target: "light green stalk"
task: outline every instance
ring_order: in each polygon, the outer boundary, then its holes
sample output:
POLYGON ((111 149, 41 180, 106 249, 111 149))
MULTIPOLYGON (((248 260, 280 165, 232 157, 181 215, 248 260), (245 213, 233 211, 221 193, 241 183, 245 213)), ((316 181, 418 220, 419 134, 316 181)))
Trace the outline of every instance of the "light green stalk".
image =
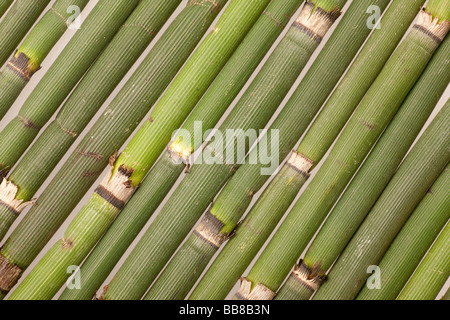
POLYGON ((83 27, 77 31, 35 88, 22 106, 17 116, 0 132, 0 165, 6 170, 10 170, 37 136, 41 128, 46 124, 89 68, 101 53, 137 5, 139 0, 100 0, 83 23, 83 27))
POLYGON ((442 298, 442 300, 450 300, 450 287, 442 298))
MULTIPOLYGON (((398 295, 411 276, 425 254, 450 218, 450 166, 447 167, 432 187, 401 230, 378 265, 381 271, 381 286, 376 290, 369 290, 367 286, 363 288, 357 297, 358 300, 395 300, 398 295)), ((436 272, 433 266, 433 273, 436 272)))
POLYGON ((377 266, 393 240, 413 211, 446 166, 450 158, 450 132, 448 125, 450 118, 450 99, 430 125, 406 158, 346 248, 329 273, 328 279, 315 294, 314 299, 354 299, 364 285, 372 270, 368 270, 370 266, 377 266))
POLYGON ((450 224, 447 224, 429 251, 412 276, 399 296, 397 300, 435 300, 440 291, 448 279, 450 275, 450 224))
MULTIPOLYGON (((413 4, 408 0, 394 2, 386 12, 381 22, 383 28, 375 30, 343 79, 332 95, 317 119, 303 140, 298 152, 310 160, 315 164, 319 162, 346 122, 401 39, 404 33, 416 15, 424 1, 418 1, 413 4), (316 148, 308 148, 312 144, 316 148)), ((239 278, 243 273, 295 198, 309 175, 299 173, 290 163, 284 165, 245 219, 235 235, 221 252, 192 294, 190 299, 224 299, 239 278)), ((212 208, 218 211, 235 212, 237 221, 243 213, 247 198, 241 207, 235 207, 237 200, 229 195, 224 202, 222 199, 230 190, 227 185, 212 208)), ((261 178, 258 174, 255 179, 239 180, 242 187, 246 184, 253 185, 252 181, 256 179, 252 189, 257 191, 261 186, 261 178)), ((230 186, 238 181, 233 178, 230 186)), ((240 176, 239 170, 235 178, 240 176)))
MULTIPOLYGON (((314 25, 318 28, 328 30, 339 15, 342 7, 346 1, 335 1, 329 12, 320 7, 320 1, 313 1, 304 7, 298 19, 291 28, 287 35, 276 49, 272 56, 247 92, 247 96, 252 100, 256 98, 267 101, 264 105, 249 102, 249 99, 243 98, 227 119, 228 124, 233 123, 235 124, 220 127, 221 132, 231 129, 240 129, 246 131, 250 127, 240 119, 248 118, 252 120, 251 129, 260 129, 260 115, 247 106, 254 104, 253 108, 263 110, 269 116, 264 119, 267 124, 270 117, 270 110, 274 111, 295 80, 310 56, 319 43, 307 32, 300 30, 304 26, 308 27, 308 22, 316 19, 310 17, 310 12, 314 10, 320 22, 314 25), (276 82, 269 80, 270 76, 281 79, 276 82), (268 98, 261 97, 255 92, 263 92, 268 98), (278 94, 280 98, 274 101, 272 97, 278 94), (304 21, 305 12, 309 18, 304 21), (300 64, 302 55, 304 62, 300 64), (297 44, 298 50, 293 44, 297 44), (295 65, 292 59, 297 62, 295 65), (286 81, 291 78, 291 82, 286 81), (237 116, 237 120, 232 119, 237 116), (284 86, 285 90, 281 91, 284 86)), ((229 234, 219 234, 223 230, 227 230, 227 226, 208 213, 184 245, 180 248, 151 288, 145 299, 151 300, 172 299, 184 299, 212 257, 229 234)), ((238 164, 244 160, 238 157, 238 164)), ((228 155, 228 149, 222 152, 228 155)), ((196 171, 191 174, 197 174, 202 171, 196 171)), ((184 193, 192 195, 190 191, 184 193)), ((248 142, 251 146, 254 141, 248 142)), ((215 150, 214 144, 211 149, 215 150)))
MULTIPOLYGON (((64 265, 79 264, 107 229, 111 223, 134 193, 135 189, 157 159, 150 155, 156 153, 160 154, 170 140, 172 132, 179 127, 230 57, 263 10, 269 1, 252 1, 236 0, 229 5, 213 31, 202 43, 180 72, 154 109, 149 119, 139 131, 113 166, 112 171, 103 181, 87 204, 81 210, 76 221, 83 221, 79 225, 75 221, 73 234, 68 233, 72 238, 76 235, 78 239, 78 247, 75 243, 72 251, 78 256, 72 257, 62 251, 50 251, 48 256, 53 258, 53 265, 46 263, 44 258, 43 263, 32 272, 12 295, 11 299, 38 298, 47 290, 48 284, 45 280, 50 270, 51 277, 61 280, 61 276, 65 271, 64 265), (125 157, 129 162, 136 146, 136 138, 144 144, 134 152, 149 162, 138 162, 133 166, 121 162, 125 157), (148 135, 145 140, 141 140, 145 131, 148 135), (96 221, 96 217, 100 215, 104 220, 96 221), (60 263, 61 268, 53 267, 60 263)), ((209 7, 209 13, 213 13, 224 4, 227 0, 215 1, 206 1, 201 5, 209 7)))
MULTIPOLYGON (((22 203, 29 202, 58 163, 114 89, 146 48, 157 33, 180 3, 181 0, 158 1, 152 0, 143 0, 134 11, 98 59, 90 69, 64 104, 56 118, 42 133, 8 177, 11 189, 16 188, 13 202, 22 203)), ((0 239, 2 239, 23 208, 11 206, 0 205, 0 239)))
POLYGON ((0 19, 6 11, 7 11, 11 4, 12 4, 13 0, 0 0, 0 19))
MULTIPOLYGON (((172 151, 168 148, 162 157, 152 169, 136 193, 82 265, 80 275, 83 285, 80 290, 65 290, 59 299, 68 300, 91 299, 140 231, 175 183, 186 166, 184 162, 175 162, 172 158, 172 151)), ((290 18, 300 5, 303 0, 273 0, 253 27, 204 96, 183 126, 182 131, 192 137, 196 134, 203 136, 206 131, 215 126, 222 115, 235 98, 288 22, 290 18), (195 125, 199 121, 202 127, 200 133, 195 125)), ((189 154, 200 147, 199 142, 194 139, 190 139, 191 144, 187 148, 189 154)), ((178 134, 171 145, 175 145, 178 141, 182 141, 182 137, 178 134)))
POLYGON ((436 27, 437 21, 431 22, 431 14, 422 11, 419 25, 413 28, 391 57, 361 102, 357 110, 347 125, 329 156, 317 174, 288 215, 247 277, 242 283, 237 298, 253 299, 259 291, 268 289, 275 293, 278 289, 320 225, 362 162, 397 111, 432 57, 440 42, 445 36, 448 30, 447 22, 440 24, 436 27), (438 30, 434 34, 430 31, 438 30))
POLYGON ((308 283, 313 283, 320 286, 320 280, 344 249, 389 182, 442 95, 446 89, 450 79, 450 58, 448 54, 450 47, 450 40, 448 36, 440 47, 403 104, 400 110, 379 141, 339 201, 307 252, 303 262, 298 268, 305 270, 306 274, 300 278, 295 273, 288 279, 287 287, 292 286, 291 291, 284 287, 279 293, 279 299, 286 299, 288 294, 296 299, 309 299, 313 293, 308 283))
MULTIPOLYGON (((12 5, 9 10, 0 23, 0 67, 6 62, 23 38, 33 25, 49 3, 51 0, 38 0, 34 1, 20 0, 16 0, 12 5)), ((3 1, 1 8, 4 10, 9 7, 12 1, 3 1)))
POLYGON ((7 241, 1 252, 0 259, 0 281, 3 291, 8 291, 15 284, 21 273, 34 259, 71 212, 108 164, 108 157, 118 150, 135 129, 172 80, 191 54, 218 13, 220 6, 211 11, 213 5, 210 1, 202 2, 195 0, 176 18, 117 95, 97 122, 89 131, 39 199, 37 206, 33 206, 7 241), (3 269, 13 268, 16 272, 12 276, 3 269))
POLYGON ((89 0, 57 0, 52 7, 33 28, 0 74, 0 120, 4 116, 31 78, 33 74, 41 68, 41 64, 50 51, 67 29, 71 22, 75 20, 87 4, 89 0))

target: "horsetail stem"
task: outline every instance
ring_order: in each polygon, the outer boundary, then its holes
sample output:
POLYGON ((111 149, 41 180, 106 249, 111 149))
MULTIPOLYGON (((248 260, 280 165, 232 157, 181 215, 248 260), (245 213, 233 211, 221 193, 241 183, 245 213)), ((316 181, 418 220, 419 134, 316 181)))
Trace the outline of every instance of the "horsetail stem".
POLYGON ((23 271, 34 259, 102 172, 108 164, 108 157, 121 147, 163 92, 191 54, 218 13, 222 3, 218 1, 217 6, 209 1, 201 2, 195 0, 188 2, 189 6, 177 17, 118 94, 97 122, 89 131, 39 199, 38 206, 34 206, 21 222, 6 242, 1 252, 2 265, 8 265, 7 270, 14 270, 13 274, 0 269, 0 286, 3 291, 9 291, 18 279, 23 271))
MULTIPOLYGON (((302 162, 307 165, 305 169, 307 174, 313 165, 319 162, 324 154, 324 150, 329 147, 365 93, 400 40, 419 10, 420 6, 424 1, 418 1, 411 6, 411 1, 405 1, 394 2, 386 12, 381 22, 384 28, 375 30, 312 126, 301 143, 299 150, 305 149, 312 142, 317 149, 310 148, 308 153, 296 152, 270 184, 261 197, 237 230, 236 234, 225 247, 192 294, 190 299, 223 299, 232 288, 249 264, 295 198, 309 175, 299 173, 294 167, 302 162), (377 55, 372 54, 376 51, 377 55), (221 285, 217 286, 218 281, 221 285)), ((235 221, 242 216, 245 205, 238 209, 230 203, 236 215, 235 221)), ((217 213, 228 207, 227 202, 222 202, 222 207, 217 209, 217 213)), ((221 203, 221 194, 214 207, 221 203)), ((258 191, 259 183, 252 189, 258 191)), ((228 191, 225 186, 224 195, 228 191)))
POLYGON ((40 69, 42 62, 56 43, 67 29, 70 23, 80 14, 82 9, 86 6, 89 0, 57 0, 52 7, 33 28, 13 56, 9 62, 0 74, 0 120, 4 116, 36 71, 40 69))
POLYGON ((378 138, 391 120, 424 69, 447 32, 449 26, 448 21, 438 24, 437 20, 433 20, 430 13, 421 10, 418 22, 393 54, 361 102, 357 110, 347 125, 327 159, 311 183, 294 206, 250 272, 247 278, 241 283, 241 288, 236 297, 244 299, 253 299, 259 290, 269 290, 276 292, 316 231, 378 138))
POLYGON ((381 287, 377 290, 370 290, 366 287, 363 288, 356 298, 359 300, 395 300, 398 295, 411 276, 425 254, 450 218, 450 168, 447 164, 447 167, 415 210, 393 242, 379 264, 381 272, 381 287))
POLYGON ((14 0, 0 0, 0 19, 3 15, 8 9, 11 5, 13 1, 14 0))
POLYGON ((391 243, 412 212, 444 169, 450 159, 450 132, 447 127, 450 120, 450 99, 430 125, 403 162, 364 221, 335 264, 328 275, 328 279, 315 294, 314 299, 354 299, 370 275, 367 273, 370 266, 377 266, 391 243))
POLYGON ((285 288, 284 292, 280 291, 280 299, 286 298, 285 292, 298 299, 307 299, 313 294, 306 284, 310 282, 316 282, 320 286, 320 280, 343 250, 389 182, 440 98, 447 87, 450 77, 450 58, 448 54, 450 47, 450 38, 447 37, 433 57, 426 69, 410 93, 392 122, 386 130, 357 174, 335 207, 319 233, 308 250, 301 266, 296 268, 305 270, 305 274, 301 279, 295 273, 288 281, 288 286, 292 286, 290 292, 285 288))
MULTIPOLYGON (((67 100, 53 122, 44 131, 9 175, 8 180, 10 189, 17 189, 13 201, 20 204, 29 202, 51 172, 58 163, 114 89, 146 48, 158 31, 177 7, 182 0, 172 0, 163 2, 151 0, 142 0, 105 50, 87 73, 67 100)), ((23 208, 23 204, 18 207, 13 205, 8 209, 0 206, 0 238, 1 240, 23 208)), ((7 200, 2 203, 8 204, 7 200)))
MULTIPOLYGON (((81 267, 80 274, 81 280, 84 284, 80 290, 65 290, 60 299, 67 300, 90 299, 101 285, 121 257, 175 183, 185 167, 185 162, 178 163, 173 160, 173 148, 168 148, 161 159, 155 165, 140 187, 88 257, 81 267)), ((280 34, 290 18, 301 4, 302 0, 273 0, 258 20, 196 107, 181 129, 187 131, 191 137, 195 135, 195 123, 201 120, 202 128, 202 135, 216 124, 226 109, 233 101, 273 43, 280 34)), ((200 146, 193 138, 188 149, 189 154, 200 146)), ((178 136, 173 142, 182 139, 178 136)))
MULTIPOLYGON (((136 6, 140 0, 120 0, 116 1, 100 0, 83 23, 83 27, 77 31, 31 93, 21 108, 17 116, 0 132, 0 164, 6 171, 11 169, 36 137, 41 129, 45 125, 100 54, 114 36, 136 6)), ((17 1, 21 3, 27 1, 17 1)))

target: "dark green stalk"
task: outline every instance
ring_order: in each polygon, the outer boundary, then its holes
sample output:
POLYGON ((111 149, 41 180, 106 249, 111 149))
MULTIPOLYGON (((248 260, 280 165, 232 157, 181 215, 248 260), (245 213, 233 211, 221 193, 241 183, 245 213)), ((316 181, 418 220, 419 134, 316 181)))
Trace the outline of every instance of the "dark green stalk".
POLYGON ((271 290, 274 294, 278 289, 301 254, 356 171, 393 117, 411 89, 423 71, 448 30, 447 22, 437 25, 437 21, 432 22, 430 13, 422 11, 418 22, 394 53, 381 72, 361 102, 357 110, 347 125, 329 156, 308 187, 288 215, 247 277, 242 283, 237 298, 252 299, 262 290, 271 290))
MULTIPOLYGON (((393 51, 417 13, 423 1, 417 1, 413 6, 409 0, 394 2, 385 14, 381 22, 383 28, 375 30, 351 67, 327 103, 302 142, 298 154, 306 155, 307 163, 318 163, 366 92, 393 51), (310 143, 314 144, 318 148, 303 152, 310 143)), ((301 187, 307 179, 308 175, 302 174, 292 166, 304 159, 300 156, 294 155, 291 161, 284 165, 245 219, 235 235, 221 252, 192 294, 190 299, 223 299, 231 289, 250 263, 297 195, 301 187)), ((229 196, 228 200, 233 199, 233 203, 223 202, 221 198, 229 192, 227 185, 212 208, 217 209, 216 205, 221 202, 222 206, 218 211, 229 211, 228 206, 232 208, 231 212, 235 212, 237 219, 245 206, 235 208, 236 200, 229 196)), ((256 175, 257 182, 253 187, 253 191, 261 187, 260 176, 256 175)), ((230 186, 238 180, 240 171, 230 182, 230 186)), ((244 185, 243 179, 239 184, 244 185)), ((246 181, 251 184, 252 179, 246 181)), ((244 170, 245 166, 240 169, 244 170)))
POLYGON ((1 0, 0 3, 0 19, 6 11, 7 11, 11 4, 12 4, 13 0, 1 0))
POLYGON ((393 240, 413 211, 446 166, 450 158, 450 132, 447 127, 450 120, 450 99, 430 125, 404 161, 342 254, 333 267, 328 275, 328 279, 315 294, 314 299, 354 299, 360 290, 364 286, 369 275, 368 270, 369 266, 377 266, 393 240))
MULTIPOLYGON (((435 183, 403 227, 391 245, 381 261, 379 265, 381 271, 381 287, 377 290, 370 290, 366 287, 363 288, 357 297, 358 300, 395 300, 432 244, 450 218, 450 167, 448 166, 435 183)), ((437 272, 433 269, 433 273, 437 272)))
MULTIPOLYGON (((65 290, 60 299, 68 300, 91 299, 116 264, 142 228, 173 186, 185 167, 185 163, 173 161, 172 148, 166 151, 163 156, 152 169, 136 193, 99 242, 82 265, 80 275, 83 285, 80 290, 65 290)), ((258 20, 201 100, 181 129, 192 137, 199 132, 194 123, 201 121, 202 127, 200 133, 202 137, 207 129, 214 127, 226 109, 233 101, 290 19, 293 14, 301 4, 302 0, 277 0, 272 2, 258 20)), ((201 145, 192 138, 187 149, 189 155, 201 145)), ((182 139, 176 138, 172 144, 173 145, 182 139)))
MULTIPOLYGON (((264 100, 271 104, 256 105, 252 108, 262 109, 266 112, 275 111, 277 106, 281 103, 283 95, 286 94, 310 56, 319 43, 311 39, 310 35, 299 29, 299 25, 309 27, 309 22, 318 19, 320 23, 313 23, 325 33, 331 26, 340 13, 340 9, 347 1, 336 1, 329 13, 319 6, 320 1, 311 1, 303 9, 299 17, 286 36, 277 48, 261 72, 248 90, 247 94, 234 110, 233 114, 228 117, 227 122, 235 124, 221 127, 222 133, 229 129, 237 129, 248 130, 249 126, 240 120, 248 117, 253 120, 251 129, 262 129, 256 120, 262 117, 247 106, 252 104, 248 100, 259 99, 264 100), (270 76, 281 79, 275 82, 268 80, 270 76), (271 98, 277 94, 281 97, 275 101, 271 98), (265 97, 254 93, 264 91, 265 97), (292 50, 293 44, 297 45, 298 49, 292 50), (303 63, 299 62, 304 55, 303 63), (280 92, 284 85, 285 91, 280 92), (292 81, 286 82, 290 77, 292 81), (299 64, 294 64, 293 59, 299 64), (316 19, 314 13, 318 14, 316 19), (247 96, 252 98, 246 100, 247 96), (314 41, 314 45, 309 44, 314 41), (290 73, 285 71, 290 69, 290 73), (239 120, 234 120, 234 116, 239 120)), ((173 299, 184 299, 212 257, 231 231, 227 230, 227 226, 212 215, 208 213, 186 242, 178 251, 144 298, 150 300, 173 299)), ((243 159, 238 158, 238 163, 242 163, 243 159)), ((266 123, 271 118, 266 116, 266 123)), ((192 192, 184 192, 191 196, 192 192)), ((189 214, 190 220, 193 214, 189 214)), ((254 141, 250 141, 251 146, 254 141)))
POLYGON ((449 278, 450 274, 450 224, 447 224, 439 236, 414 273, 397 299, 400 300, 435 300, 441 289, 449 278))
MULTIPOLYGON (((151 0, 142 0, 108 46, 81 81, 65 103, 55 119, 44 131, 9 176, 10 188, 16 187, 17 191, 14 197, 14 202, 29 202, 45 180, 95 114, 142 53, 182 0, 157 1, 151 0)), ((20 212, 19 208, 10 206, 10 208, 0 205, 0 239, 2 239, 20 212)))
POLYGON ((83 23, 83 27, 79 29, 43 77, 22 106, 17 117, 10 122, 0 133, 0 165, 6 170, 10 170, 37 136, 41 128, 46 124, 92 64, 114 36, 136 6, 140 0, 119 0, 115 1, 105 0, 100 0, 83 23))
MULTIPOLYGON (((306 274, 299 278, 297 273, 293 274, 286 284, 295 286, 298 290, 296 299, 308 299, 313 293, 305 284, 314 282, 320 286, 320 280, 344 249, 389 182, 445 90, 450 80, 450 58, 448 54, 450 47, 450 40, 448 36, 440 47, 403 104, 400 110, 379 141, 339 201, 307 252, 304 260, 298 268, 304 270, 306 274)), ((287 291, 282 289, 279 294, 279 299, 285 299, 287 291)), ((293 294, 292 289, 289 295, 293 294)))
MULTIPOLYGON (((39 0, 33 1, 19 0, 14 2, 6 15, 5 15, 0 23, 0 67, 6 62, 23 38, 33 25, 49 3, 51 0, 39 0)), ((2 1, 5 2, 2 8, 8 8, 11 1, 2 1)))
POLYGON ((41 64, 50 51, 67 29, 70 24, 87 4, 89 0, 57 0, 52 7, 42 18, 30 32, 16 52, 0 74, 0 119, 4 116, 31 78, 33 74, 41 68, 41 64))
POLYGON ((190 2, 188 9, 178 16, 117 95, 99 120, 90 130, 38 200, 37 205, 32 208, 12 234, 1 251, 0 260, 3 268, 16 270, 12 276, 0 268, 0 282, 3 291, 9 291, 20 276, 21 272, 30 264, 71 212, 108 164, 108 157, 121 147, 163 92, 191 54, 219 11, 219 6, 212 10, 210 1, 200 2, 196 0, 190 2))

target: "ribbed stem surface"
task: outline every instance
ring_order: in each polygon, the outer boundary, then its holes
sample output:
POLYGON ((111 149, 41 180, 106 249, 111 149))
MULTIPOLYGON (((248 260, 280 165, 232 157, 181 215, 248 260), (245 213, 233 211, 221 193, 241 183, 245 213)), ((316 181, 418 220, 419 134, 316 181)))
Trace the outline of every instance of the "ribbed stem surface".
POLYGON ((7 168, 11 168, 30 145, 41 129, 47 122, 103 50, 114 36, 136 6, 140 0, 119 0, 115 1, 105 0, 100 0, 83 23, 83 27, 79 29, 43 77, 22 106, 17 117, 6 126, 0 134, 0 164, 7 168))
POLYGON ((363 288, 357 297, 358 300, 394 300, 398 295, 411 276, 425 254, 450 218, 450 169, 448 165, 447 167, 418 206, 399 233, 379 264, 381 271, 381 288, 377 290, 370 290, 366 287, 363 288))
MULTIPOLYGON (((113 268, 150 217, 172 187, 185 167, 183 163, 175 164, 168 150, 150 172, 138 190, 84 263, 81 269, 81 279, 84 284, 80 290, 65 290, 60 299, 68 300, 79 299, 90 299, 113 268)), ((298 0, 277 0, 271 2, 269 6, 261 16, 203 97, 182 128, 189 133, 191 137, 199 133, 194 125, 195 121, 201 121, 202 125, 201 137, 209 129, 213 127, 242 88, 252 73, 264 56, 302 1, 298 0)), ((198 142, 193 139, 187 150, 193 150, 199 147, 198 142)))
POLYGON ((11 4, 12 4, 13 0, 0 0, 0 19, 6 11, 7 11, 11 4))
POLYGON ((436 117, 404 161, 346 248, 329 273, 328 279, 317 292, 314 298, 319 300, 328 299, 354 299, 360 290, 364 286, 369 275, 367 269, 371 266, 377 266, 391 243, 412 212, 441 173, 450 159, 450 136, 448 126, 450 119, 450 102, 448 102, 436 117))

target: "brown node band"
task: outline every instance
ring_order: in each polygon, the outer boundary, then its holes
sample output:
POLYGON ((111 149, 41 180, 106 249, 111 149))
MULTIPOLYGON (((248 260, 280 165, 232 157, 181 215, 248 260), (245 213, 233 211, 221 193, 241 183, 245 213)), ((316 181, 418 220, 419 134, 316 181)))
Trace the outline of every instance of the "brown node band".
POLYGON ((196 228, 193 234, 195 234, 210 245, 217 249, 221 247, 221 245, 229 238, 229 234, 221 233, 222 228, 224 227, 224 223, 222 222, 209 211, 204 215, 204 216, 196 228))
POLYGON ((326 280, 326 276, 315 275, 313 271, 302 261, 301 261, 299 265, 296 265, 293 272, 292 272, 290 277, 292 278, 312 292, 317 291, 320 287, 326 280))
POLYGON ((22 273, 22 269, 16 265, 7 260, 4 256, 0 254, 0 291, 5 294, 9 292, 17 282, 20 277, 22 273))
POLYGON ((23 53, 22 52, 17 55, 17 50, 16 52, 9 62, 8 61, 7 67, 22 79, 27 82, 29 81, 34 72, 31 71, 29 65, 30 58, 28 57, 23 53))
POLYGON ((413 28, 422 32, 439 44, 443 41, 447 34, 450 28, 450 21, 446 20, 440 22, 438 17, 433 18, 432 14, 428 12, 423 8, 419 13, 418 17, 417 22, 413 27, 413 28))
POLYGON ((245 278, 241 278, 241 283, 239 291, 235 294, 234 298, 238 300, 273 300, 275 297, 275 293, 271 290, 262 284, 258 284, 252 291, 252 285, 251 281, 250 281, 245 278))

